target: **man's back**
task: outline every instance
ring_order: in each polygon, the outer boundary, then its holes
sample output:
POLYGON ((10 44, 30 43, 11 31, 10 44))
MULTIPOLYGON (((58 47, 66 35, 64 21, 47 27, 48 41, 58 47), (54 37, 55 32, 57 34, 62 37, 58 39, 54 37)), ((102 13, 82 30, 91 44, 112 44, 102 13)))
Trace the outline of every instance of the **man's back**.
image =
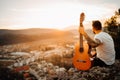
POLYGON ((95 39, 96 39, 100 40, 101 44, 97 47, 96 48, 97 53, 97 57, 101 59, 103 61, 108 65, 110 65, 114 63, 115 61, 115 54, 114 45, 112 37, 108 34, 104 32, 99 32, 101 33, 96 34, 94 38, 95 39))

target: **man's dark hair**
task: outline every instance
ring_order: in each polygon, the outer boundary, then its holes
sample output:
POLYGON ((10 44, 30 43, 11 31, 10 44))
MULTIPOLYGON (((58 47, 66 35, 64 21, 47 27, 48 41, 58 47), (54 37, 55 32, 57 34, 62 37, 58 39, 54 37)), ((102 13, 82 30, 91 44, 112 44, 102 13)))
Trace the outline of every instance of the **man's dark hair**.
POLYGON ((97 30, 101 30, 102 29, 102 25, 100 21, 98 20, 94 21, 92 21, 92 26, 97 30))

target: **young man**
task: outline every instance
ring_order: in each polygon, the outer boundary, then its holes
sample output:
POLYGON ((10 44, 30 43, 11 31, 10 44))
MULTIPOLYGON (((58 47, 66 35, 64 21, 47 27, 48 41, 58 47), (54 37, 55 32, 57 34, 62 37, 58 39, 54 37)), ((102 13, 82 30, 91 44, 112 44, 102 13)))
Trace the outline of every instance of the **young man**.
MULTIPOLYGON (((93 21, 92 24, 92 29, 95 34, 94 39, 94 40, 91 39, 85 31, 83 27, 80 27, 79 32, 84 36, 88 43, 88 45, 89 45, 94 48, 96 48, 96 56, 93 61, 93 66, 106 66, 114 64, 115 60, 115 54, 114 43, 112 38, 108 33, 102 32, 102 25, 100 21, 96 20, 97 21, 93 21)), ((81 25, 83 25, 82 22, 81 25)))

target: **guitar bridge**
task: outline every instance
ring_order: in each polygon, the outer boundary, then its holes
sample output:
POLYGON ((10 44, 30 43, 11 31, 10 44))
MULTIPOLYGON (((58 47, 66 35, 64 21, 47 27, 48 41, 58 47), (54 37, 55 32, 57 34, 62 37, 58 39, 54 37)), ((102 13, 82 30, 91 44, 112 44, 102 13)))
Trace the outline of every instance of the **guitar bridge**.
POLYGON ((86 63, 86 61, 84 60, 77 60, 77 62, 81 62, 86 63))

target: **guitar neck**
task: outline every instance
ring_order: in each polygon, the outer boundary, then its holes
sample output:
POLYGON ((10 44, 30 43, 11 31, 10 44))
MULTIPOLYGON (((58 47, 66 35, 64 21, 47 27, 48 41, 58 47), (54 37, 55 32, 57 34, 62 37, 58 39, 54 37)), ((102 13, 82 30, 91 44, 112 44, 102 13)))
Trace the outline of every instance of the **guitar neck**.
MULTIPOLYGON (((83 52, 84 51, 83 46, 83 36, 80 32, 80 38, 79 36, 80 40, 79 38, 80 42, 80 50, 79 48, 80 52, 83 52)), ((80 23, 80 27, 83 27, 83 25, 84 24, 80 23)))

